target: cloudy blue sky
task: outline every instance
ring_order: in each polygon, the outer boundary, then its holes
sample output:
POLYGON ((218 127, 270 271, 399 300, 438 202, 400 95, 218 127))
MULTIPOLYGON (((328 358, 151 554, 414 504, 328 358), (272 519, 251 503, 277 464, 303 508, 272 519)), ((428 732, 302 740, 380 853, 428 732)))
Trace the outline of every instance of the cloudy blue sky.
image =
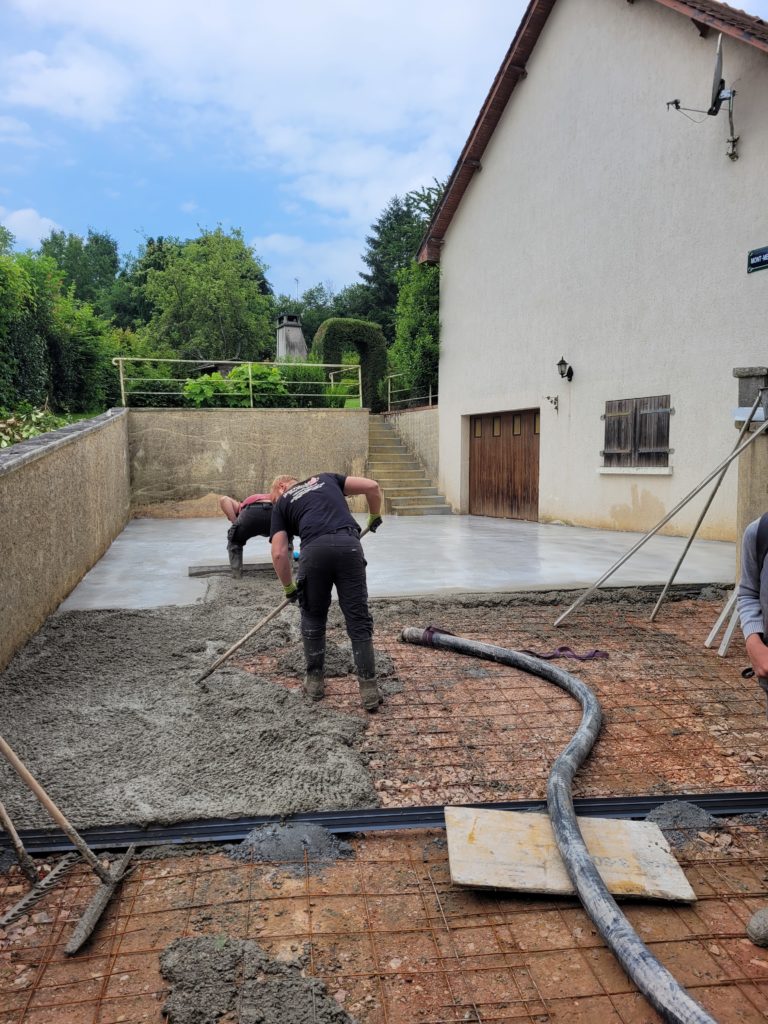
MULTIPOLYGON (((290 3, 229 0, 0 0, 0 220, 15 233, 19 247, 33 246, 54 227, 82 234, 90 227, 111 232, 123 252, 136 249, 146 235, 195 236, 199 227, 238 227, 270 268, 268 276, 277 290, 292 293, 323 281, 338 289, 356 280, 367 229, 391 196, 448 176, 525 8, 522 0, 390 0, 364 3, 359 0, 294 0, 290 3)), ((750 11, 768 17, 768 0, 751 0, 750 11)))

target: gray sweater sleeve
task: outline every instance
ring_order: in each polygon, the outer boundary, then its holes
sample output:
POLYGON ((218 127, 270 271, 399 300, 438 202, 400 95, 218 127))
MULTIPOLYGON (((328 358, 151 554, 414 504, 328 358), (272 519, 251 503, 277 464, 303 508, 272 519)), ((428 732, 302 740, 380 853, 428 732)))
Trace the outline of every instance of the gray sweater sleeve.
POLYGON ((737 603, 741 627, 745 639, 752 634, 765 632, 764 616, 760 598, 760 584, 761 568, 757 564, 756 537, 759 520, 755 520, 746 527, 743 536, 741 554, 741 576, 737 596, 737 603))

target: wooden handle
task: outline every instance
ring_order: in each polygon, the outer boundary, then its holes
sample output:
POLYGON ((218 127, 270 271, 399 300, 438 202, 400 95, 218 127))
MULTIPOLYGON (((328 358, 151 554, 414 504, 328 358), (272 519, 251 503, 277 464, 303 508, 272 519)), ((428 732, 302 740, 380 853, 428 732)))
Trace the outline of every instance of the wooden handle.
POLYGON ((33 793, 44 808, 67 836, 83 857, 102 881, 109 882, 112 878, 109 872, 99 861, 81 837, 42 787, 31 774, 23 763, 0 735, 0 751, 22 780, 33 793))

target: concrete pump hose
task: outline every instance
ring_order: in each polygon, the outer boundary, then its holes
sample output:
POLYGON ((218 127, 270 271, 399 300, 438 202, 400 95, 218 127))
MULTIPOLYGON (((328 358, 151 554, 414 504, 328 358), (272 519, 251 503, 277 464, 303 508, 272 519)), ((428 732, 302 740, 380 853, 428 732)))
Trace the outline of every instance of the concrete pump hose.
POLYGON ((601 707, 592 690, 578 678, 539 659, 500 647, 460 638, 434 627, 424 629, 409 627, 402 631, 402 641, 486 659, 534 674, 564 689, 581 703, 582 719, 577 731, 553 764, 547 783, 547 805, 557 846, 573 884, 588 915, 630 978, 664 1020, 676 1024, 716 1024, 715 1020, 700 1006, 653 955, 634 930, 607 889, 584 842, 574 809, 571 790, 573 778, 590 753, 601 727, 601 707))

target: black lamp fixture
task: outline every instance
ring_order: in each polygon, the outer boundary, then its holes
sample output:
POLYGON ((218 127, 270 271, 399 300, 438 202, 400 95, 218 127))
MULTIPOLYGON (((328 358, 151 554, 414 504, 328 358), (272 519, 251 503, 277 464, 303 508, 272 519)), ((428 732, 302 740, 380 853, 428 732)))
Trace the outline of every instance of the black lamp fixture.
POLYGON ((572 367, 563 357, 557 362, 557 366, 560 377, 566 379, 570 382, 573 378, 574 372, 572 367))

